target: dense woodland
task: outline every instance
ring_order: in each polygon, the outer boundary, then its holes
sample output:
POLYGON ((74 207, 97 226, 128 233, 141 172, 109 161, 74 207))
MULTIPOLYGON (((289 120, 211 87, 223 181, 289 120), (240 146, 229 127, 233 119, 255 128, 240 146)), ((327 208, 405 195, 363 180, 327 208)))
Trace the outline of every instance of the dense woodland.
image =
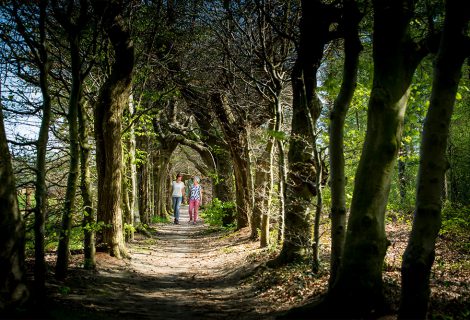
MULTIPOLYGON (((40 304, 46 297, 47 252, 55 252, 54 276, 58 279, 67 278, 71 252, 83 252, 83 269, 96 269, 96 250, 124 260, 128 257, 127 243, 132 242, 136 233, 147 235, 150 224, 171 220, 170 184, 177 173, 203 176, 205 220, 215 226, 237 230, 246 228, 261 248, 274 248, 276 255, 266 265, 273 270, 292 263, 310 264, 313 273, 328 265, 329 279, 327 292, 314 302, 291 310, 286 318, 376 318, 387 308, 382 274, 389 241, 384 227, 401 220, 412 225, 401 264, 401 292, 398 319, 426 319, 436 242, 441 237, 453 238, 469 258, 470 200, 470 2, 459 0, 134 0, 4 0, 0 2, 0 310, 10 313, 26 304, 40 304), (329 259, 321 259, 320 237, 330 238, 329 259), (32 261, 34 282, 26 280, 26 261, 32 261)), ((470 270, 468 259, 461 267, 470 270)))

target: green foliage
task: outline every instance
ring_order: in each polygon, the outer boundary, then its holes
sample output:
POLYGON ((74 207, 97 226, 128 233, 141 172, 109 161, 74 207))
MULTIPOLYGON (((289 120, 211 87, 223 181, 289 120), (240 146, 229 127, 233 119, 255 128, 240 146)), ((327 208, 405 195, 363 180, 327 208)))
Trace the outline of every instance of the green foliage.
POLYGON ((67 295, 71 292, 71 288, 67 286, 60 286, 58 289, 59 293, 63 295, 67 295))
POLYGON ((285 141, 287 139, 288 135, 287 133, 283 131, 267 130, 267 134, 272 137, 273 137, 277 140, 285 141))
POLYGON ((152 216, 151 221, 152 219, 152 223, 167 223, 169 221, 168 217, 154 216, 152 216))
POLYGON ((440 233, 450 235, 462 235, 467 234, 470 229, 470 206, 465 206, 456 204, 452 204, 450 201, 446 201, 443 206, 442 211, 442 225, 440 233))
MULTIPOLYGON (((93 224, 87 223, 87 225, 83 226, 83 229, 90 231, 98 232, 99 231, 106 227, 106 224, 103 222, 105 221, 97 221, 99 222, 91 223, 93 224)), ((110 227, 110 225, 107 226, 110 227)))
POLYGON ((205 210, 201 212, 201 217, 208 223, 212 226, 223 226, 223 218, 228 215, 236 208, 236 204, 233 202, 223 202, 217 198, 214 198, 208 205, 207 203, 205 210))
POLYGON ((137 167, 140 167, 140 165, 146 163, 148 155, 148 154, 146 151, 138 149, 136 149, 135 154, 135 165, 136 163, 137 167))
POLYGON ((277 228, 271 228, 269 234, 269 242, 268 247, 267 249, 269 253, 273 253, 277 251, 278 247, 278 235, 279 229, 277 228))
MULTIPOLYGON (((470 80, 463 77, 458 92, 458 98, 462 97, 461 99, 457 99, 452 119, 449 138, 448 142, 447 155, 450 165, 450 169, 447 173, 449 197, 452 201, 466 206, 470 205, 470 188, 467 187, 470 183, 470 88, 470 80)), ((470 71, 470 65, 465 72, 467 75, 470 71)))
MULTIPOLYGON (((217 185, 225 180, 219 175, 217 171, 213 171, 208 173, 208 177, 212 179, 212 181, 213 185, 217 185)), ((189 187, 189 183, 185 183, 188 187, 189 187)))
POLYGON ((133 233, 137 230, 136 229, 132 224, 124 223, 124 233, 126 237, 130 237, 132 233, 133 233))

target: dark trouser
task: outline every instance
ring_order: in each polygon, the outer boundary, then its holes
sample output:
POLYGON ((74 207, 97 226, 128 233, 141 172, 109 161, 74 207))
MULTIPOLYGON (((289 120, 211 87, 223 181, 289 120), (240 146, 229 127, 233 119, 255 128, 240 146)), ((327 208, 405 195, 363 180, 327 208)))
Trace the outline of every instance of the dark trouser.
POLYGON ((179 220, 180 208, 180 206, 182 202, 182 197, 172 197, 172 207, 174 214, 174 216, 175 220, 179 220))

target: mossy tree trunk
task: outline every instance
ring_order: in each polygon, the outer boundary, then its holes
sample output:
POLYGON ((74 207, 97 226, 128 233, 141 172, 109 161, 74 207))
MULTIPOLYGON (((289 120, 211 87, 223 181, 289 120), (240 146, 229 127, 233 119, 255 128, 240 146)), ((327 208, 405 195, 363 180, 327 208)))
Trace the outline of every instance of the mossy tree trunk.
MULTIPOLYGON (((272 178, 273 174, 272 170, 274 159, 274 144, 275 140, 273 136, 269 136, 266 145, 265 149, 256 162, 256 168, 254 188, 254 201, 255 205, 253 206, 251 224, 251 239, 258 239, 258 228, 260 231, 260 240, 263 239, 263 243, 262 247, 266 247, 268 238, 266 233, 269 233, 268 219, 270 207, 273 182, 272 178), (263 224, 263 219, 264 221, 264 227, 263 224)), ((274 124, 272 121, 269 129, 271 132, 274 128, 274 124)))
POLYGON ((96 215, 93 209, 93 200, 91 184, 90 159, 91 150, 92 148, 90 144, 89 119, 86 108, 86 104, 82 101, 79 106, 78 120, 79 126, 80 150, 80 187, 83 204, 83 215, 82 225, 84 229, 84 269, 96 269, 96 261, 95 254, 96 250, 95 245, 95 231, 96 215))
POLYGON ((139 165, 137 168, 137 192, 138 196, 137 199, 139 210, 139 215, 141 223, 149 225, 150 219, 149 215, 148 184, 148 163, 149 159, 148 155, 149 149, 149 137, 145 136, 137 136, 136 139, 137 148, 141 151, 146 152, 146 157, 140 161, 139 165))
POLYGON ((271 264, 276 265, 287 263, 300 259, 305 259, 311 243, 311 211, 312 199, 316 194, 316 174, 313 157, 313 151, 315 140, 313 131, 321 110, 322 104, 316 93, 317 83, 317 72, 323 56, 324 45, 330 40, 329 27, 333 20, 336 12, 320 1, 302 1, 302 14, 300 22, 300 38, 297 47, 298 55, 292 73, 293 111, 291 129, 290 145, 288 153, 288 171, 286 185, 284 242, 280 254, 271 264), (312 35, 311 30, 316 30, 312 35))
POLYGON ((130 93, 132 74, 134 66, 134 47, 124 17, 124 4, 120 1, 93 1, 94 9, 102 18, 103 27, 114 49, 114 60, 111 73, 101 88, 95 108, 95 121, 96 151, 98 174, 98 221, 103 221, 102 238, 103 243, 111 255, 120 258, 127 255, 123 234, 121 202, 122 156, 121 133, 122 111, 127 104, 130 93))

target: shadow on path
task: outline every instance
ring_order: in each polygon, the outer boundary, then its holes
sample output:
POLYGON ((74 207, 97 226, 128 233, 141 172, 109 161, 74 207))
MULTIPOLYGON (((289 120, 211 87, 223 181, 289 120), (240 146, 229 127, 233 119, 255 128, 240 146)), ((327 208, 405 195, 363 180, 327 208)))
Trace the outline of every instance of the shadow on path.
POLYGON ((257 299, 251 288, 240 281, 258 266, 253 257, 258 245, 250 241, 248 230, 233 234, 212 231, 200 221, 197 225, 189 224, 187 206, 182 206, 180 224, 157 224, 154 238, 136 237, 136 241, 129 245, 131 259, 125 261, 112 258, 103 254, 99 257, 98 271, 93 273, 79 268, 72 269, 70 277, 63 283, 51 283, 50 289, 57 306, 51 313, 53 319, 274 319, 270 315, 258 313, 256 307, 257 299))

